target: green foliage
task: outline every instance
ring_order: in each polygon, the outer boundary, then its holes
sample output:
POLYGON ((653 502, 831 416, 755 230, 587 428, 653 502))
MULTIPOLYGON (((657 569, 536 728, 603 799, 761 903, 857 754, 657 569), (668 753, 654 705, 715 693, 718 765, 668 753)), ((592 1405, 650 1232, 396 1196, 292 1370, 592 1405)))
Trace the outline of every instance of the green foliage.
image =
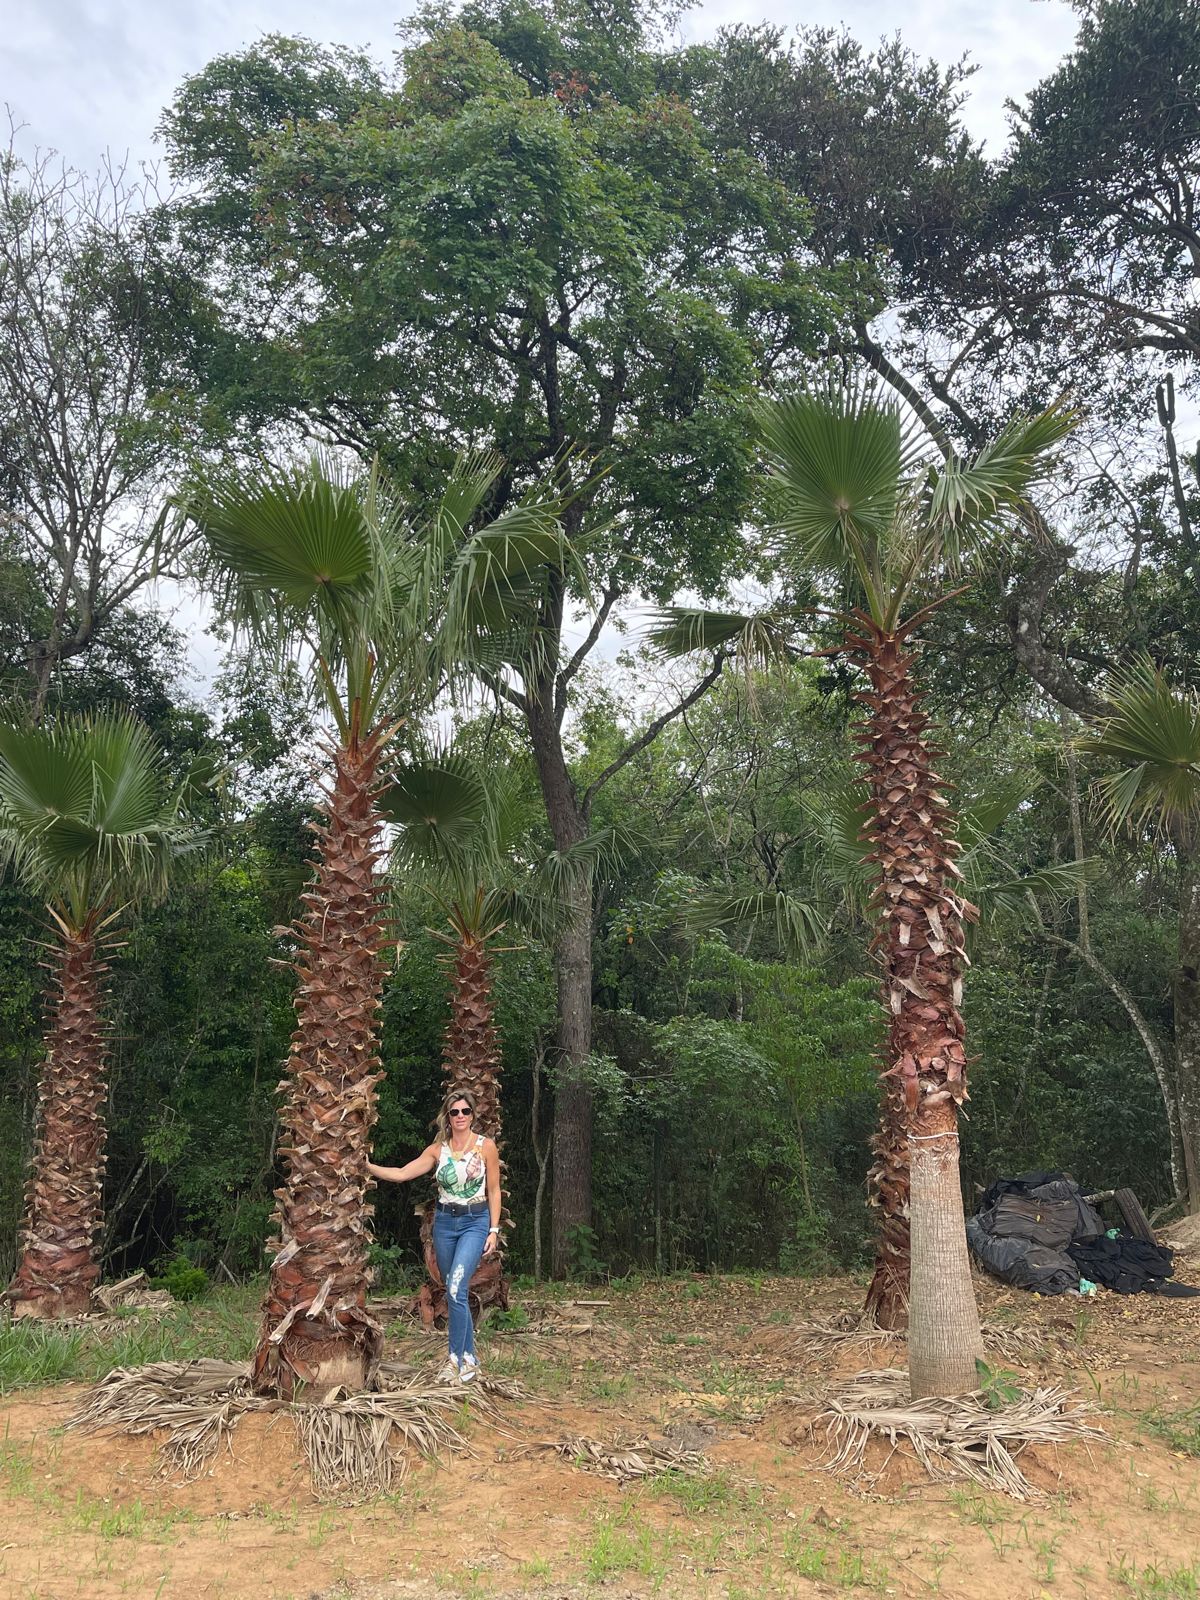
POLYGON ((989 1409, 999 1411, 1016 1402, 1021 1394, 1019 1374, 1005 1369, 993 1368, 981 1358, 977 1358, 975 1363, 979 1389, 989 1409))
POLYGON ((93 1382, 117 1368, 142 1366, 156 1361, 207 1358, 241 1361, 249 1358, 257 1336, 259 1284, 249 1288, 220 1290, 172 1310, 168 1316, 143 1317, 136 1313, 116 1333, 110 1328, 67 1328, 28 1319, 0 1324, 0 1395, 27 1387, 64 1381, 93 1382))
POLYGON ((168 1290, 177 1300, 186 1301, 197 1299, 205 1293, 209 1284, 208 1274, 204 1269, 195 1265, 185 1255, 178 1255, 168 1263, 161 1275, 151 1280, 154 1287, 168 1290))
POLYGON ((574 1224, 568 1231, 568 1251, 569 1269, 571 1276, 586 1281, 600 1280, 607 1275, 608 1265, 597 1253, 598 1238, 594 1229, 588 1224, 574 1224))

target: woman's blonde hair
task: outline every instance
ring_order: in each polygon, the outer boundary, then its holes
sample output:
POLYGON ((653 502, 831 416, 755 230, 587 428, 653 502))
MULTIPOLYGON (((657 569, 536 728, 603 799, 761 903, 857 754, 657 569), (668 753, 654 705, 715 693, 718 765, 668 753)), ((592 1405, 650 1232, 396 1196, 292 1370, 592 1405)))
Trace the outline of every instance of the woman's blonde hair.
POLYGON ((471 1108, 473 1129, 478 1117, 478 1107, 475 1097, 471 1091, 463 1089, 455 1089, 445 1094, 437 1118, 437 1131, 442 1142, 449 1142, 450 1124, 448 1113, 450 1105, 459 1100, 465 1100, 471 1108))

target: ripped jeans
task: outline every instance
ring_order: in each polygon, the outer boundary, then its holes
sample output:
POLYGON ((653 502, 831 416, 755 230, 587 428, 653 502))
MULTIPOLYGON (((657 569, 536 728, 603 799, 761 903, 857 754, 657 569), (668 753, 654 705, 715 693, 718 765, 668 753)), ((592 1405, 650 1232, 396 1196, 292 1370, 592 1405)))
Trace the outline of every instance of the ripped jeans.
POLYGON ((464 1355, 475 1355, 473 1326, 468 1297, 469 1285, 482 1257, 490 1226, 489 1211, 485 1208, 479 1212, 455 1214, 438 1210, 435 1214, 432 1237, 437 1263, 447 1294, 450 1355, 460 1363, 464 1355))

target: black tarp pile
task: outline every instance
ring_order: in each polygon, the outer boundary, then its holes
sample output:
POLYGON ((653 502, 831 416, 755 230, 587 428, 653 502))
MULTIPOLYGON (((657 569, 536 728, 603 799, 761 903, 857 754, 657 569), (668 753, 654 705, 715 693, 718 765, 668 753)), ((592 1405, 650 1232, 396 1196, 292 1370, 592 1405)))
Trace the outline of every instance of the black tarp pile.
POLYGON ((1180 1296, 1200 1293, 1173 1281, 1173 1251, 1122 1232, 1110 1237, 1098 1212, 1089 1204, 1076 1182, 1062 1172, 1035 1172, 996 1181, 984 1195, 977 1213, 966 1222, 970 1249, 987 1271, 1004 1282, 1049 1296, 1079 1290, 1081 1278, 1122 1293, 1148 1292, 1180 1296))

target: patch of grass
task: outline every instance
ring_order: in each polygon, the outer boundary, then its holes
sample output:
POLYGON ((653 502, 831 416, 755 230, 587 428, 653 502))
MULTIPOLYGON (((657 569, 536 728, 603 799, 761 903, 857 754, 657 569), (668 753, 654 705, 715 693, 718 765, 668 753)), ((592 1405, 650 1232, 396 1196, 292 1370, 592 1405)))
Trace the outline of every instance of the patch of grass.
POLYGON ((1142 1414, 1141 1425, 1144 1430, 1168 1445, 1172 1450, 1189 1456, 1200 1457, 1200 1405, 1172 1411, 1155 1408, 1142 1414))
POLYGON ((951 1489, 949 1498, 962 1520, 970 1525, 990 1528, 1009 1522, 1011 1514, 1008 1506, 995 1497, 985 1496, 978 1488, 951 1489))
POLYGON ((887 1586, 889 1575, 882 1563, 865 1560, 860 1552, 832 1547, 828 1542, 815 1537, 811 1528, 803 1526, 788 1531, 783 1542, 783 1561, 795 1575, 840 1588, 862 1588, 881 1589, 887 1586))
POLYGON ((668 1555, 672 1541, 669 1533, 659 1534, 625 1507, 615 1514, 602 1516, 584 1553, 582 1563, 586 1580, 592 1583, 602 1583, 618 1573, 634 1572, 650 1581, 654 1591, 659 1588, 666 1576, 668 1555))
POLYGON ((114 1324, 62 1327, 28 1318, 0 1327, 0 1396, 19 1389, 67 1381, 96 1381, 114 1369, 203 1356, 229 1360, 244 1360, 252 1353, 257 1335, 259 1286, 217 1289, 202 1299, 178 1305, 165 1316, 158 1312, 136 1312, 114 1324))
POLYGON ((546 1557, 531 1559, 521 1564, 519 1571, 522 1578, 527 1581, 533 1581, 548 1580, 552 1574, 552 1564, 546 1557))
POLYGON ((570 1364, 564 1359, 555 1361, 515 1342, 508 1344, 498 1342, 488 1347, 488 1370, 491 1375, 518 1378, 532 1390, 545 1394, 560 1394, 570 1386, 572 1375, 570 1364))
POLYGON ((1171 1568, 1152 1562, 1140 1567, 1122 1557, 1118 1565, 1109 1567, 1109 1577, 1120 1586, 1121 1591, 1137 1600, 1193 1600, 1200 1595, 1200 1565, 1194 1564, 1187 1567, 1171 1568))
POLYGON ((626 1397, 632 1390, 634 1383, 634 1374, 626 1373, 614 1376, 605 1371, 600 1362, 588 1361, 577 1379, 577 1392, 594 1399, 618 1399, 626 1397))
POLYGON ((524 1306, 516 1305, 504 1310, 494 1311, 488 1319, 487 1328, 492 1332, 518 1332, 527 1329, 530 1325, 529 1313, 524 1306))

